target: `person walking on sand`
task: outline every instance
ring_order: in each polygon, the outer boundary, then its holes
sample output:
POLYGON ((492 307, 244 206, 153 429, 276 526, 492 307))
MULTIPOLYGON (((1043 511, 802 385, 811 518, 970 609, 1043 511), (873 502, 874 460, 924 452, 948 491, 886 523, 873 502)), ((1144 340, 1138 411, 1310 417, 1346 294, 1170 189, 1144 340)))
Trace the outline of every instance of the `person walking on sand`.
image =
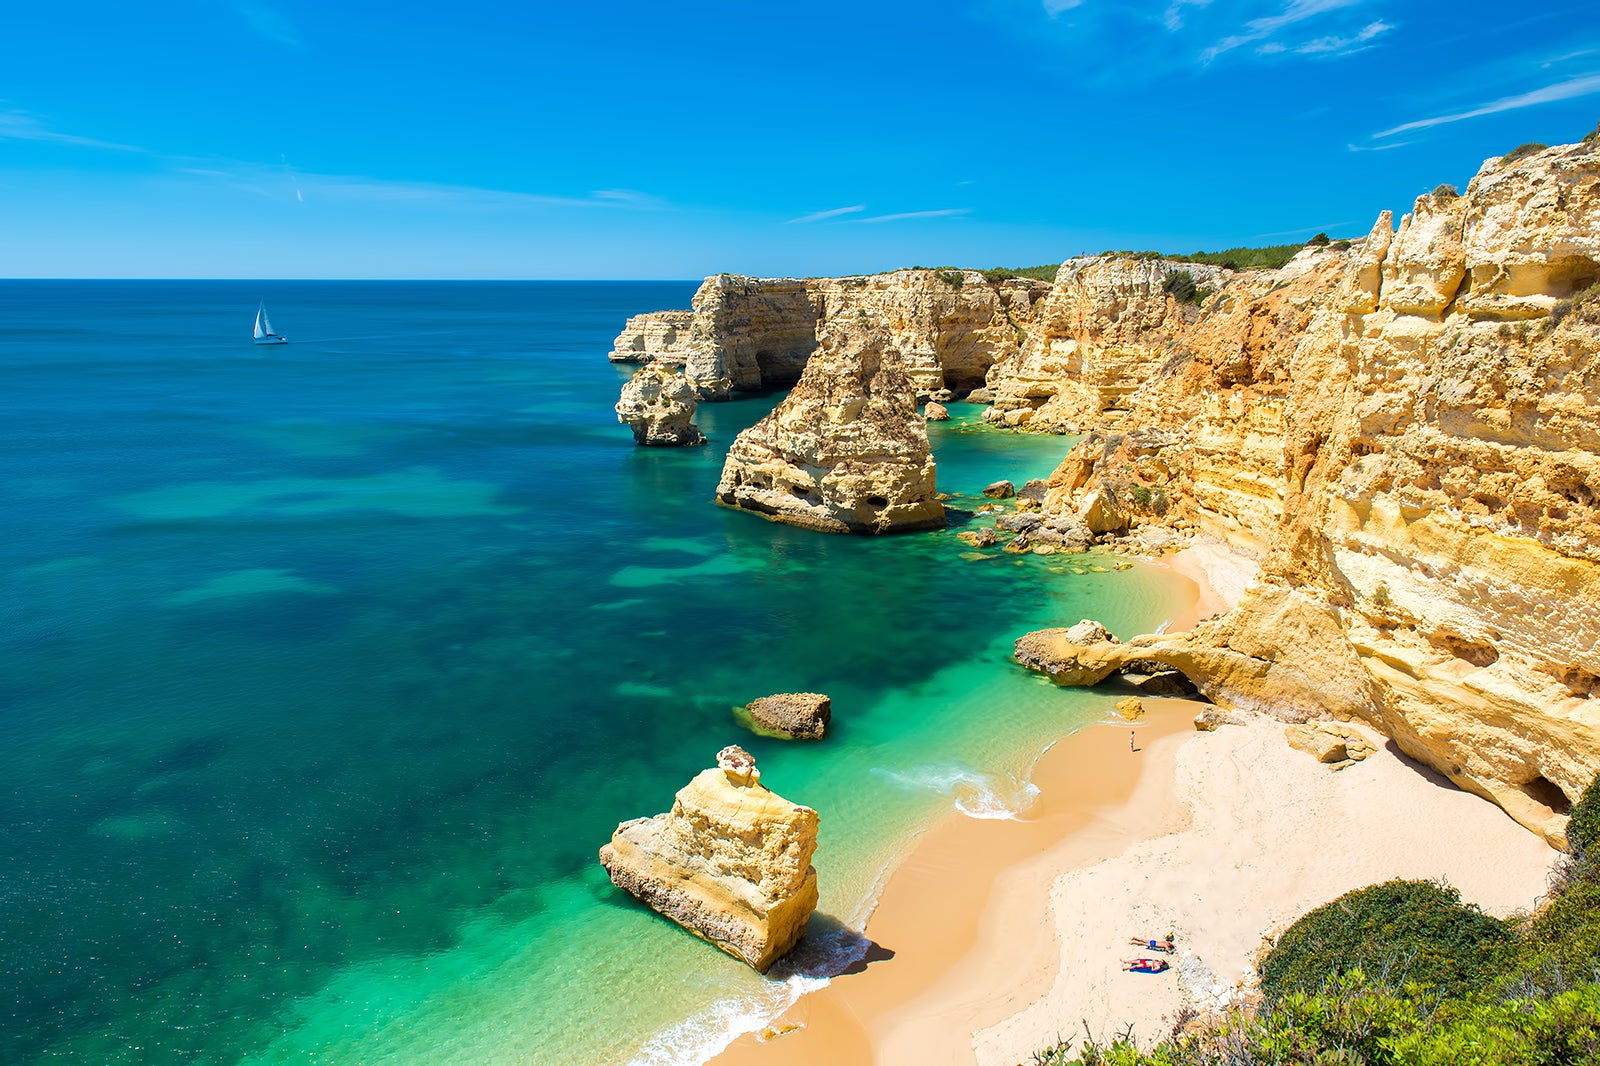
POLYGON ((1136 731, 1130 731, 1130 753, 1136 752, 1135 741, 1136 731))

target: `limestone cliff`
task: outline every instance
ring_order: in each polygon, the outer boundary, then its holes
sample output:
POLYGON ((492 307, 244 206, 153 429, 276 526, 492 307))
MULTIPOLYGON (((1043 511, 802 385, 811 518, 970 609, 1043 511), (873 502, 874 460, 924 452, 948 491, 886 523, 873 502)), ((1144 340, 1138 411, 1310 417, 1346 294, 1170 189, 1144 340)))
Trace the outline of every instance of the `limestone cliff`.
POLYGON ((1032 425, 1092 430, 1054 477, 1046 511, 1080 513, 1091 493, 1109 497, 1129 525, 1164 524, 1218 534, 1263 556, 1263 581, 1234 612, 1171 638, 1140 638, 1138 654, 1180 669, 1216 700, 1301 718, 1324 713, 1363 718, 1383 728, 1404 751, 1499 803, 1525 824, 1559 841, 1566 807, 1600 768, 1600 327, 1600 211, 1600 143, 1554 147, 1514 161, 1488 160, 1462 195, 1443 188, 1420 198, 1396 230, 1388 213, 1350 247, 1309 250, 1282 271, 1221 276, 1199 309, 1163 308, 1153 294, 1157 264, 1142 274, 1118 260, 1066 265, 1024 350, 991 371, 990 386, 1004 411, 1032 409, 1032 425), (1125 365, 1108 373, 1106 351, 1125 365))
POLYGON ((707 278, 694 297, 692 311, 663 311, 632 317, 614 343, 612 361, 664 363, 682 367, 701 399, 726 399, 732 392, 788 387, 797 380, 830 323, 853 321, 865 314, 886 331, 919 395, 944 400, 980 387, 994 362, 1016 350, 1033 316, 1035 302, 1049 290, 1045 283, 1019 277, 993 282, 975 271, 904 270, 885 274, 845 278, 760 279, 724 274, 707 278))
POLYGON ((654 909, 763 973, 800 939, 818 900, 816 871, 810 863, 817 844, 818 816, 814 810, 789 802, 760 784, 760 774, 747 752, 731 746, 718 753, 718 768, 705 770, 678 792, 669 813, 622 823, 598 855, 614 883, 654 909))
POLYGON ((729 449, 717 491, 718 501, 784 522, 826 532, 877 533, 938 527, 944 524, 943 508, 937 499, 934 464, 925 423, 917 411, 915 391, 889 329, 862 316, 854 323, 833 322, 825 329, 822 344, 791 392, 771 413, 739 435, 729 449))

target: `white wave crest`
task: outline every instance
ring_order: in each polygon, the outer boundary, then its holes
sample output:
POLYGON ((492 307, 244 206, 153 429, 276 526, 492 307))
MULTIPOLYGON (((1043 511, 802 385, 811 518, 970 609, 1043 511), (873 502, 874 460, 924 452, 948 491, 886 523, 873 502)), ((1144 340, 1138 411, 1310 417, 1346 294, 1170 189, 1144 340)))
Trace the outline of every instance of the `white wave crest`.
POLYGON ((829 985, 831 979, 866 958, 872 943, 859 931, 839 925, 821 913, 814 915, 810 929, 794 950, 775 965, 764 988, 751 994, 725 998, 651 1038, 631 1061, 632 1066, 696 1066, 709 1060, 741 1036, 763 1029, 804 995, 829 985))
POLYGON ((905 787, 932 791, 951 797, 957 810, 970 817, 985 819, 1016 820, 1031 806, 1040 791, 1033 783, 1007 774, 987 775, 963 767, 935 766, 907 772, 877 770, 882 776, 905 787))

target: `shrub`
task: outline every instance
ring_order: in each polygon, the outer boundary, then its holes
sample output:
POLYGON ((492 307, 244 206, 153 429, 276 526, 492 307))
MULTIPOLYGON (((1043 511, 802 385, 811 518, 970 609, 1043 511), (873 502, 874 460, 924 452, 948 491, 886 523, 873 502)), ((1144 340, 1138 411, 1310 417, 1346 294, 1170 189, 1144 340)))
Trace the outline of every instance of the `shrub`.
POLYGON ((1385 583, 1380 582, 1373 592, 1372 597, 1373 602, 1380 608, 1387 608, 1391 602, 1391 596, 1390 591, 1385 583))
POLYGON ((1436 187, 1431 194, 1434 198, 1449 200, 1459 198, 1460 194, 1456 186, 1448 183, 1443 183, 1436 187))
POLYGON ((1581 143, 1585 145, 1592 145, 1600 143, 1600 124, 1596 129, 1588 134, 1583 138, 1581 143))
POLYGON ((1199 289, 1192 274, 1187 271, 1173 271, 1165 280, 1162 287, 1164 292, 1172 296, 1181 304, 1186 303, 1195 304, 1199 303, 1199 289))
POLYGON ((990 268, 982 272, 985 278, 993 283, 1013 278, 1028 278, 1050 282, 1054 281, 1059 271, 1059 264, 1046 264, 1037 266, 1014 268, 990 268))
POLYGON ((1286 931, 1261 965, 1262 988, 1272 1000, 1297 991, 1316 993, 1330 980, 1357 969, 1373 975, 1384 975, 1397 985, 1403 978, 1433 987, 1446 994, 1460 994, 1477 986, 1493 971, 1497 951, 1512 938, 1508 925, 1471 905, 1461 904, 1458 890, 1434 882, 1396 880, 1352 892, 1303 916, 1286 931))
POLYGON ((1600 325, 1600 282, 1597 282, 1566 300, 1561 301, 1553 306, 1549 314, 1550 323, 1553 328, 1569 317, 1580 323, 1592 325, 1600 325))
POLYGON ((1345 239, 1341 239, 1333 242, 1330 246, 1332 250, 1339 251, 1349 250, 1352 246, 1352 242, 1345 239))
POLYGON ((1326 232, 1319 232, 1305 243, 1310 246, 1325 247, 1332 241, 1326 232))
POLYGON ((1538 142, 1529 142, 1515 148, 1503 156, 1500 161, 1503 164, 1510 163, 1538 153, 1546 149, 1548 145, 1538 142))
POLYGON ((958 269, 950 268, 938 268, 933 271, 934 275, 955 289, 959 289, 963 286, 965 279, 964 272, 958 269))

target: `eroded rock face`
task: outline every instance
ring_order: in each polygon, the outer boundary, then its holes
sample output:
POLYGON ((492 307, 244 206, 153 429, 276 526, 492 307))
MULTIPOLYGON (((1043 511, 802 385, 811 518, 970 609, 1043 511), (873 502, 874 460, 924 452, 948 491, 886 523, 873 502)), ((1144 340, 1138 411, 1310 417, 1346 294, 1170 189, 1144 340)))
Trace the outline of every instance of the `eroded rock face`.
MULTIPOLYGON (((1141 345, 1171 353, 1136 389, 1103 410, 1085 440, 1052 479, 1045 515, 1081 516, 1095 494, 1112 499, 1135 533, 1163 526, 1220 537, 1263 558, 1262 581, 1233 612, 1184 634, 1132 639, 1138 654, 1183 672, 1213 701, 1299 720, 1335 715, 1375 724, 1409 755, 1497 802, 1523 823, 1559 843, 1566 806, 1600 770, 1600 410, 1600 303, 1570 303, 1600 278, 1600 144, 1558 146, 1516 161, 1489 160, 1463 193, 1430 192, 1394 230, 1387 215, 1350 247, 1308 251, 1282 270, 1229 277, 1193 321, 1145 310, 1134 317, 1141 345)), ((1065 374, 1037 410, 1086 388, 1066 359, 1045 374, 1065 374)), ((1071 340, 1128 333, 1121 323, 1085 323, 1071 340)), ((997 394, 1019 395, 996 368, 990 381, 997 394)), ((1077 671, 1104 658, 1068 651, 1077 671)))
POLYGON ((600 849, 600 860, 614 883, 652 908, 763 973, 798 941, 818 900, 816 873, 810 862, 816 847, 818 816, 814 810, 789 802, 763 786, 753 760, 742 748, 729 747, 718 754, 718 767, 704 771, 678 792, 670 812, 619 824, 611 842, 600 849))
POLYGON ((697 407, 695 393, 684 376, 665 365, 653 364, 641 367, 624 386, 615 408, 619 421, 631 427, 637 444, 674 446, 703 444, 706 438, 692 421, 697 407))
POLYGON ((695 296, 692 311, 666 311, 633 317, 616 340, 613 361, 658 361, 681 366, 701 399, 725 399, 733 392, 787 387, 797 380, 830 323, 850 323, 865 315, 886 332, 919 396, 940 400, 965 395, 982 384, 994 361, 1016 350, 1034 315, 1035 303, 1049 290, 1047 283, 1021 278, 992 282, 976 271, 903 270, 887 274, 843 278, 761 279, 725 274, 707 278, 695 296))
POLYGON ((716 494, 720 502, 780 521, 825 532, 878 533, 939 527, 944 524, 943 508, 937 497, 934 463, 924 422, 917 412, 915 390, 886 331, 861 321, 849 327, 831 327, 797 385, 773 412, 738 436, 729 451, 716 494))

